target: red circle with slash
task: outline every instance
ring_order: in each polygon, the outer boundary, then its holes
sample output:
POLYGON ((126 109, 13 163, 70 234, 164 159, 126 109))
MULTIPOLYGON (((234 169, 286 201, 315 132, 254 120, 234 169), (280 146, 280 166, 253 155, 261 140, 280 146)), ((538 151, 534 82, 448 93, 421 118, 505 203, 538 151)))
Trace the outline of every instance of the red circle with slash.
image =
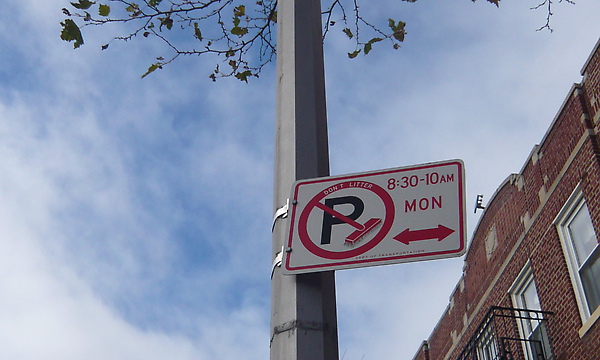
POLYGON ((350 186, 354 181, 347 181, 336 184, 333 188, 337 186, 338 190, 328 192, 322 191, 309 201, 299 217, 298 232, 300 240, 306 249, 315 255, 323 258, 335 260, 351 258, 362 254, 372 249, 382 241, 391 229, 394 220, 395 210, 393 200, 386 190, 376 184, 362 181, 363 184, 367 184, 367 187, 360 187, 350 186), (326 211, 339 218, 350 225, 360 230, 360 226, 364 228, 368 222, 364 225, 358 223, 340 214, 320 202, 324 197, 342 189, 353 188, 361 189, 373 192, 380 198, 384 205, 385 209, 385 218, 380 229, 373 238, 362 245, 351 249, 352 250, 338 252, 325 250, 315 244, 310 238, 308 231, 308 219, 311 212, 316 208, 326 211))

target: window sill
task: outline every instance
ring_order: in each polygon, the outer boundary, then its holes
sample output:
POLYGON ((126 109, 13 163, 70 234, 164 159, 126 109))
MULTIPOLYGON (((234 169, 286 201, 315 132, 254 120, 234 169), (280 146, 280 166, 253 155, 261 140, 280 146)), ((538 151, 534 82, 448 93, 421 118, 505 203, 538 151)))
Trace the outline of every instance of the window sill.
POLYGON ((580 339, 581 338, 587 333, 600 317, 600 307, 598 307, 592 314, 584 323, 582 327, 581 327, 578 332, 579 334, 580 339))

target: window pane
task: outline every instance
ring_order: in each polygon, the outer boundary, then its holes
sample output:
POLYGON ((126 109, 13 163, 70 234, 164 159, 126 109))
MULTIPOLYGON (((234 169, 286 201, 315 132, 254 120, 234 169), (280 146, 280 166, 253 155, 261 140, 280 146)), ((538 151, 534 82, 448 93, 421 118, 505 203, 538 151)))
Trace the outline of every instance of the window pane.
POLYGON ((541 309, 534 281, 530 281, 529 283, 523 291, 523 296, 522 294, 524 304, 526 309, 537 310, 541 310, 541 309))
MULTIPOLYGON (((533 278, 525 287, 522 291, 521 297, 522 305, 525 309, 537 310, 541 310, 541 308, 535 285, 533 278)), ((540 323, 537 319, 539 314, 531 312, 527 312, 525 315, 530 319, 524 320, 525 330, 525 335, 528 337, 540 323)))
POLYGON ((577 257, 578 265, 581 267, 586 258, 590 255, 593 250, 598 244, 589 213, 587 206, 584 204, 569 224, 568 227, 577 257))
POLYGON ((498 351, 496 347, 493 331, 488 328, 479 340, 479 344, 477 346, 477 360, 493 360, 497 359, 498 351))
POLYGON ((537 328, 530 338, 532 341, 530 344, 531 354, 534 360, 550 359, 551 355, 551 350, 546 329, 543 324, 537 328))
POLYGON ((598 248, 592 257, 590 257, 580 272, 585 294, 591 314, 600 304, 600 251, 598 248))
POLYGON ((520 309, 525 309, 525 311, 520 310, 516 313, 522 317, 517 323, 523 340, 523 355, 514 358, 530 360, 541 360, 553 358, 550 345, 550 341, 547 335, 544 322, 544 315, 538 312, 542 310, 537 292, 536 286, 531 269, 527 265, 516 280, 512 290, 514 306, 520 309), (537 310, 535 312, 526 310, 537 310))

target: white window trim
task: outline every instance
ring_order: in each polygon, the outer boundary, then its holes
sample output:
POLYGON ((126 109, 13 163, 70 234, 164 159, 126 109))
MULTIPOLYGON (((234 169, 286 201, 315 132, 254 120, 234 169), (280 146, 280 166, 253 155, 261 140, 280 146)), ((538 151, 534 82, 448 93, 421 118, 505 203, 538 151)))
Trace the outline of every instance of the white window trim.
MULTIPOLYGON (((529 260, 520 272, 515 279, 508 291, 509 295, 510 294, 513 305, 517 308, 523 308, 522 301, 520 297, 520 294, 525 287, 533 278, 533 274, 529 260)), ((520 332, 521 336, 524 336, 524 333, 520 332)), ((521 331, 520 326, 519 329, 521 331)))
POLYGON ((582 322, 584 328, 591 325, 586 323, 592 316, 585 297, 583 285, 578 271, 579 267, 576 263, 577 257, 568 233, 567 225, 572 219, 574 214, 585 204, 585 199, 580 184, 575 189, 553 222, 557 229, 560 239, 561 246, 564 254, 575 295, 582 322))
MULTIPOLYGON (((525 309, 526 307, 521 297, 524 290, 531 282, 535 282, 532 269, 529 261, 528 261, 518 275, 508 291, 511 297, 512 302, 516 309, 525 309)), ((525 334, 524 324, 524 320, 519 319, 518 324, 519 336, 524 339, 530 337, 525 334)), ((522 346, 523 352, 527 359, 532 359, 531 349, 528 347, 526 342, 522 342, 522 346)))
POLYGON ((584 322, 583 326, 579 329, 578 333, 581 339, 585 334, 586 334, 588 330, 590 330, 592 326, 600 317, 600 307, 598 307, 590 317, 584 322))

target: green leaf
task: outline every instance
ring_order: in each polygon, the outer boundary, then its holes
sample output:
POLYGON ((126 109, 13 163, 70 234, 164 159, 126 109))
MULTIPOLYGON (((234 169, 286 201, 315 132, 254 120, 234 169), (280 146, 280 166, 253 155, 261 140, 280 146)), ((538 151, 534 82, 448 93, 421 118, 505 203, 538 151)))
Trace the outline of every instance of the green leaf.
POLYGON ((140 15, 141 13, 140 8, 139 10, 139 5, 135 3, 134 3, 129 4, 125 9, 126 11, 131 13, 131 17, 136 17, 140 15))
POLYGON ((342 31, 345 33, 348 38, 352 39, 354 36, 354 35, 350 29, 348 28, 344 28, 342 31))
POLYGON ((62 40, 70 42, 70 41, 74 41, 74 48, 80 47, 84 42, 82 35, 78 26, 73 20, 69 19, 65 19, 65 21, 60 23, 63 28, 60 36, 62 40))
POLYGON ((364 52, 366 56, 372 49, 372 44, 379 42, 383 40, 384 39, 376 37, 371 39, 365 44, 364 48, 364 52))
POLYGON ((248 83, 248 77, 251 76, 252 76, 252 72, 249 70, 244 70, 246 71, 236 73, 234 76, 241 81, 246 81, 244 82, 248 83))
POLYGON ((397 25, 393 19, 389 19, 388 22, 388 26, 394 31, 404 30, 406 23, 402 21, 398 21, 397 25))
POLYGON ((110 13, 110 6, 104 4, 100 4, 99 7, 99 15, 101 16, 105 16, 105 17, 109 15, 110 13))
POLYGON ((145 74, 141 76, 142 80, 144 78, 151 73, 158 69, 162 69, 162 65, 159 63, 155 63, 150 66, 145 74))
POLYGON ((405 38, 406 32, 402 29, 403 30, 396 31, 394 32, 393 37, 397 40, 401 42, 403 42, 405 38))
POLYGON ((244 27, 235 26, 235 27, 231 29, 231 33, 240 37, 241 37, 248 33, 248 28, 244 27))
POLYGON ((77 3, 71 2, 71 5, 74 7, 78 9, 85 10, 90 8, 95 2, 88 0, 79 0, 79 2, 77 3))
POLYGON ((351 59, 355 58, 361 51, 360 49, 357 50, 351 53, 348 53, 348 57, 351 59))
POLYGON ((202 34, 199 27, 197 22, 194 22, 194 36, 200 41, 204 40, 203 39, 202 34))
POLYGON ((241 17, 245 15, 245 7, 244 5, 240 5, 234 8, 234 16, 237 17, 241 17))
POLYGON ((393 35, 394 39, 399 40, 397 41, 403 42, 406 34, 405 28, 406 24, 405 22, 400 21, 399 20, 397 24, 393 19, 388 19, 388 24, 392 31, 393 31, 393 35))
POLYGON ((162 0, 150 0, 148 3, 148 5, 154 7, 160 4, 162 0))
POLYGON ((162 26, 165 26, 170 31, 173 25, 173 21, 170 17, 166 16, 168 17, 164 18, 159 17, 158 19, 161 23, 159 27, 159 30, 163 29, 162 28, 162 26))

